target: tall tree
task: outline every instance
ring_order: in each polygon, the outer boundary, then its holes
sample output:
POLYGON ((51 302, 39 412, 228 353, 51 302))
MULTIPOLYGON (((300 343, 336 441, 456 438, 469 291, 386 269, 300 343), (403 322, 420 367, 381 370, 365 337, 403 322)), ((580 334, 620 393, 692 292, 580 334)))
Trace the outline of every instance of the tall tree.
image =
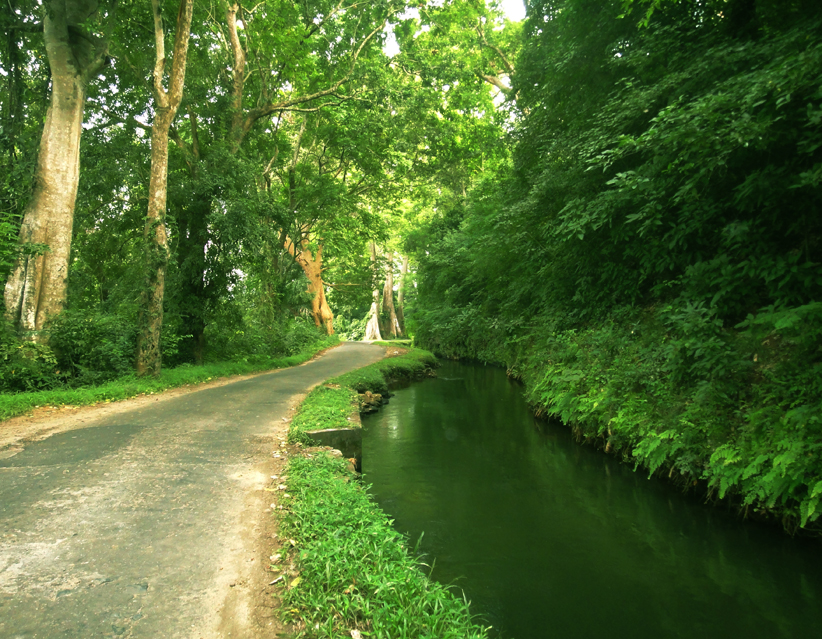
POLYGON ((373 273, 373 282, 372 303, 368 314, 367 323, 364 340, 369 341, 378 341, 382 339, 379 323, 379 300, 380 293, 378 283, 378 274, 379 272, 377 260, 377 251, 375 242, 371 242, 369 247, 373 273))
POLYGON ((402 260, 398 290, 396 310, 397 319, 399 327, 399 331, 402 336, 407 336, 404 314, 405 288, 407 285, 409 266, 409 255, 403 255, 402 260))
MULTIPOLYGON (((382 55, 379 47, 380 35, 388 19, 405 6, 399 1, 369 3, 347 0, 301 2, 274 0, 247 8, 238 2, 229 3, 222 18, 209 20, 209 31, 198 41, 213 43, 197 73, 197 86, 188 86, 198 97, 187 105, 187 119, 171 129, 171 137, 183 152, 190 174, 189 186, 169 208, 178 226, 174 251, 184 289, 180 297, 184 300, 185 332, 192 334, 190 348, 195 360, 202 360, 208 316, 226 290, 231 269, 219 264, 220 255, 225 255, 245 241, 243 233, 218 235, 222 232, 244 230, 244 221, 229 228, 225 214, 232 214, 231 201, 249 190, 250 165, 258 175, 272 156, 270 139, 287 138, 290 132, 280 130, 284 113, 312 114, 331 109, 358 98, 362 92, 361 73, 366 58, 382 55)), ((295 248, 301 245, 301 225, 293 225, 295 248)))
POLYGON ((165 275, 168 259, 168 240, 165 221, 167 192, 169 130, 182 99, 186 68, 193 0, 180 0, 176 23, 172 59, 172 67, 167 91, 163 85, 166 65, 165 38, 160 0, 152 0, 155 42, 155 64, 153 72, 153 88, 155 103, 155 111, 151 137, 151 171, 148 196, 148 208, 145 222, 144 237, 145 242, 144 267, 146 275, 145 289, 140 311, 140 330, 137 343, 137 371, 138 375, 159 374, 161 366, 160 340, 162 327, 165 275))
POLYGON ((394 303, 394 292, 393 288, 394 284, 393 274, 394 268, 393 260, 394 254, 390 250, 386 255, 386 272, 382 295, 382 311, 381 315, 384 319, 385 324, 383 330, 386 336, 390 335, 395 338, 401 334, 401 330, 399 324, 397 314, 394 303))
POLYGON ((114 10, 108 10, 106 31, 101 37, 89 31, 89 26, 100 13, 97 0, 45 0, 43 7, 43 31, 46 51, 51 71, 51 98, 41 139, 33 193, 26 209, 19 235, 21 251, 5 289, 6 315, 20 331, 30 332, 35 339, 42 339, 41 331, 48 320, 60 313, 65 303, 74 211, 79 179, 80 157, 80 142, 88 84, 95 78, 106 64, 110 33, 114 20, 114 10))

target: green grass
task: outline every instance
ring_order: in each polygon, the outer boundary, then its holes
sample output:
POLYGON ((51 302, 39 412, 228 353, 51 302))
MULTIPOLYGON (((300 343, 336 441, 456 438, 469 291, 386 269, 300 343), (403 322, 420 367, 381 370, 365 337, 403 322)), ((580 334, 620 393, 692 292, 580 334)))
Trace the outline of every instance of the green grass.
POLYGON ((379 393, 387 393, 389 381, 416 377, 437 366, 437 359, 432 353, 419 349, 413 349, 404 355, 383 359, 376 363, 329 380, 329 382, 353 389, 359 392, 369 391, 379 393))
POLYGON ((144 394, 158 393, 171 388, 200 383, 223 377, 248 374, 299 365, 311 359, 317 352, 338 343, 336 336, 329 336, 313 344, 300 353, 288 357, 261 359, 253 362, 241 361, 212 363, 199 366, 185 365, 163 371, 159 377, 137 377, 133 375, 121 378, 99 386, 71 389, 62 389, 12 394, 0 394, 0 420, 23 414, 38 406, 85 405, 120 400, 144 394))
POLYGON ((317 429, 336 428, 347 428, 351 426, 347 418, 358 410, 358 394, 354 389, 339 387, 330 387, 322 385, 312 390, 293 419, 289 434, 289 442, 300 441, 309 443, 305 431, 317 429))
MULTIPOLYGON (((303 629, 302 636, 336 639, 350 639, 355 628, 367 639, 439 638, 485 638, 488 632, 471 617, 467 601, 453 590, 430 580, 422 570, 423 565, 409 553, 406 538, 393 529, 391 520, 382 512, 359 482, 351 481, 344 461, 320 453, 311 458, 291 457, 287 469, 289 497, 285 499, 281 535, 295 542, 292 551, 300 578, 291 577, 283 595, 283 608, 286 618, 303 629)), ((419 376, 436 365, 436 358, 429 352, 415 350, 399 357, 387 359, 328 381, 308 395, 291 426, 290 439, 304 439, 304 429, 348 426, 347 418, 357 407, 357 390, 384 392, 390 380, 419 376)))
POLYGON ((371 342, 376 345, 390 347, 390 346, 405 347, 411 347, 413 344, 413 339, 399 338, 398 339, 374 341, 375 342, 371 342))
POLYGON ((452 589, 430 580, 422 570, 423 565, 409 554, 406 538, 393 529, 391 520, 376 505, 360 483, 348 481, 344 461, 321 454, 310 458, 292 457, 288 466, 288 483, 290 498, 286 499, 281 535, 295 542, 293 549, 299 572, 299 581, 283 591, 283 607, 286 618, 303 629, 302 636, 350 639, 355 628, 367 639, 417 639, 484 638, 488 632, 472 618, 467 601, 452 589))
POLYGON ((411 378, 424 374, 438 364, 434 355, 426 351, 414 349, 403 355, 384 359, 376 363, 329 380, 309 393, 292 421, 288 440, 308 442, 305 431, 309 430, 331 428, 348 428, 352 424, 346 419, 358 409, 357 395, 368 390, 377 393, 387 393, 389 383, 395 380, 411 378))

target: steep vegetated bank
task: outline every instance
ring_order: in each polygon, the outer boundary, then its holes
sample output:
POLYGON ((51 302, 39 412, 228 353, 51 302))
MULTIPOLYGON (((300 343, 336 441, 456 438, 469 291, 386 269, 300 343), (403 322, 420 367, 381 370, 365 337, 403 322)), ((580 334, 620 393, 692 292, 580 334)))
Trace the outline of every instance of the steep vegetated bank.
MULTIPOLYGON (((284 613, 310 636, 350 638, 355 636, 455 638, 486 637, 486 630, 473 621, 466 601, 447 588, 428 579, 419 561, 409 552, 408 541, 392 527, 392 523, 373 501, 360 482, 352 481, 345 462, 320 452, 291 458, 287 467, 288 497, 285 503, 282 533, 291 542, 292 559, 300 576, 290 581, 283 597, 284 613)), ((307 441, 303 431, 310 429, 349 427, 348 416, 357 409, 358 392, 385 392, 390 381, 415 378, 428 373, 436 364, 436 358, 429 352, 414 350, 396 357, 388 358, 369 366, 330 380, 309 394, 292 422, 289 437, 290 441, 307 441)))
POLYGON ((417 342, 439 353, 502 362, 526 381, 529 399, 539 412, 560 417, 586 439, 595 439, 651 472, 707 486, 711 496, 735 498, 746 514, 778 517, 791 533, 799 528, 819 532, 822 492, 822 231, 822 8, 817 2, 750 0, 636 3, 643 11, 620 18, 626 2, 532 2, 514 83, 517 111, 511 164, 484 176, 466 197, 440 212, 427 227, 421 250, 417 342), (646 27, 636 25, 648 7, 653 9, 646 27))

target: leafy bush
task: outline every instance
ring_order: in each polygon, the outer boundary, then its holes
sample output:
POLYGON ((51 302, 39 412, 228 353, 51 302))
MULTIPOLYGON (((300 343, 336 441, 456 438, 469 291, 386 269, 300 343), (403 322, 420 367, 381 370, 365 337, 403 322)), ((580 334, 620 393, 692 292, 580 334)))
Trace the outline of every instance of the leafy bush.
POLYGON ((22 341, 18 339, 12 327, 4 320, 0 325, 0 392, 26 392, 51 389, 61 386, 63 382, 55 354, 48 346, 28 341, 22 341))
POLYGON ((137 331, 134 318, 113 314, 105 314, 89 310, 65 310, 49 327, 49 344, 56 352, 59 369, 73 385, 97 384, 133 372, 136 348, 137 331))
POLYGON ((365 335, 367 323, 367 317, 360 319, 353 318, 349 320, 345 316, 337 314, 334 319, 334 329, 341 339, 348 341, 361 341, 365 335))
POLYGON ((240 320, 233 323, 228 323, 216 321, 208 325, 206 332, 208 347, 206 361, 244 360, 249 361, 262 361, 268 358, 293 355, 301 351, 322 337, 324 333, 306 318, 283 318, 281 321, 264 326, 254 322, 244 322, 240 320))

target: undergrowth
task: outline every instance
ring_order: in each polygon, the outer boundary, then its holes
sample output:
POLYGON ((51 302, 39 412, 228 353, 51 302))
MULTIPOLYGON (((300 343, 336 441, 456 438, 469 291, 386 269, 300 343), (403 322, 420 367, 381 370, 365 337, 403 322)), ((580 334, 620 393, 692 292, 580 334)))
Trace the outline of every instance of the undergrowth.
MULTIPOLYGON (((392 528, 392 521, 381 511, 361 484, 351 481, 344 461, 322 454, 309 458, 292 456, 287 467, 289 497, 286 501, 281 531, 293 544, 299 577, 292 580, 283 595, 283 607, 286 617, 303 629, 303 636, 348 639, 358 634, 369 639, 417 639, 484 638, 488 631, 472 619, 467 601, 448 588, 428 579, 423 570, 424 566, 409 553, 407 539, 392 528)), ((386 388, 387 380, 417 375, 435 364, 435 357, 423 351, 412 351, 406 355, 384 360, 331 380, 308 395, 299 413, 292 422, 290 438, 300 439, 303 428, 330 428, 342 426, 352 411, 357 389, 376 391, 386 388)))
POLYGON ((165 369, 157 378, 128 375, 101 385, 70 389, 60 389, 8 394, 0 394, 0 419, 7 419, 27 412, 34 408, 42 406, 84 405, 121 400, 140 395, 156 393, 172 388, 205 382, 216 378, 247 374, 299 365, 309 360, 319 351, 337 344, 339 340, 335 335, 320 339, 296 355, 276 358, 256 358, 252 360, 219 362, 200 365, 185 364, 172 369, 165 369))

